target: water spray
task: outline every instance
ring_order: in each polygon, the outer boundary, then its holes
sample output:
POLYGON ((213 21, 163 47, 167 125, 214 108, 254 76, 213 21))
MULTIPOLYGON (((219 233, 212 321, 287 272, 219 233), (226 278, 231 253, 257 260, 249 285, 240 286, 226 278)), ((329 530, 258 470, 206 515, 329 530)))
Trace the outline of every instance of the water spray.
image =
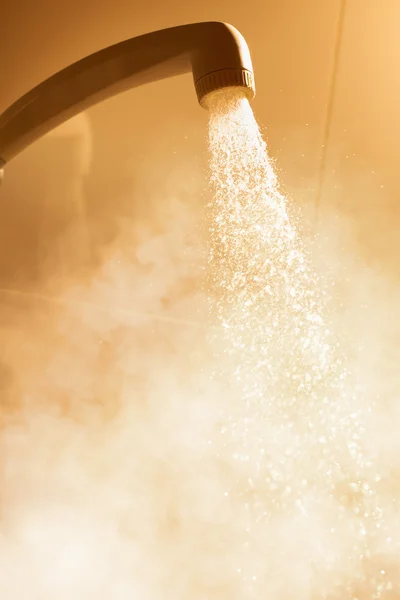
MULTIPOLYGON (((192 70, 198 102, 210 111, 209 144, 213 200, 206 206, 210 213, 207 301, 204 329, 185 327, 205 299, 195 291, 164 307, 162 301, 181 279, 182 270, 173 271, 188 247, 185 237, 172 235, 148 250, 150 270, 144 274, 131 263, 132 236, 127 236, 128 254, 117 251, 87 283, 65 290, 58 298, 34 293, 38 310, 17 319, 8 330, 3 316, 3 401, 0 474, 3 528, 0 543, 0 596, 14 600, 30 597, 88 600, 139 598, 168 600, 177 598, 251 600, 259 598, 309 600, 387 600, 400 597, 399 557, 398 442, 388 446, 388 404, 385 398, 383 420, 368 382, 359 385, 358 362, 329 328, 324 291, 293 220, 248 100, 254 96, 254 78, 248 47, 236 29, 220 23, 203 23, 165 30, 123 42, 80 61, 40 85, 0 116, 0 155, 5 164, 42 135, 89 106, 129 88, 192 70), (153 328, 147 322, 159 312, 167 327, 153 328), (121 298, 129 300, 129 311, 119 309, 121 298), (11 387, 13 372, 18 386, 11 387)), ((1 295, 20 296, 19 290, 0 290, 1 295)))
POLYGON ((255 94, 254 74, 249 49, 243 37, 233 26, 219 22, 204 22, 168 28, 129 39, 88 56, 60 71, 34 88, 10 106, 0 117, 0 181, 2 177, 1 169, 13 158, 38 139, 67 120, 96 104, 127 90, 149 83, 192 71, 197 97, 200 105, 206 108, 208 95, 223 88, 241 88, 248 99, 252 99, 255 94))

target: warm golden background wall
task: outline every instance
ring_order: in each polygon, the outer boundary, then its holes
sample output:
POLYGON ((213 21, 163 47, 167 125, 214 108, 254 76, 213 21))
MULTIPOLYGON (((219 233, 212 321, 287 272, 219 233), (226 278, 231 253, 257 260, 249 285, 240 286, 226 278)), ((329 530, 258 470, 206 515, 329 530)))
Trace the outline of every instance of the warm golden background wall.
MULTIPOLYGON (((72 0, 67 2, 15 0, 2 5, 0 48, 2 59, 2 85, 0 91, 0 110, 4 109, 20 95, 56 71, 98 49, 148 31, 193 21, 222 20, 232 23, 242 31, 252 51, 258 87, 254 108, 257 118, 266 127, 270 153, 277 161, 282 183, 302 202, 312 203, 321 156, 337 21, 340 8, 340 0, 248 0, 244 3, 221 0, 205 0, 201 3, 155 0, 136 2, 124 0, 72 0)), ((194 165, 204 148, 206 115, 197 105, 190 75, 134 90, 95 107, 74 123, 75 131, 61 132, 37 143, 9 166, 1 196, 2 213, 0 227, 1 277, 14 277, 16 269, 33 267, 32 251, 44 234, 45 222, 61 225, 75 214, 71 193, 78 180, 85 183, 80 193, 97 222, 110 225, 110 217, 124 210, 124 193, 145 179, 147 186, 163 186, 163 166, 177 169, 183 160, 194 165), (83 164, 82 142, 92 146, 89 164, 83 164), (153 156, 154 172, 150 178, 143 174, 143 163, 148 164, 153 156)), ((400 217, 398 163, 400 152, 400 43, 398 33, 400 7, 397 0, 347 0, 327 167, 327 177, 322 202, 325 208, 337 208, 351 215, 353 235, 360 241, 366 257, 397 271, 400 254, 400 238, 397 234, 400 217)))

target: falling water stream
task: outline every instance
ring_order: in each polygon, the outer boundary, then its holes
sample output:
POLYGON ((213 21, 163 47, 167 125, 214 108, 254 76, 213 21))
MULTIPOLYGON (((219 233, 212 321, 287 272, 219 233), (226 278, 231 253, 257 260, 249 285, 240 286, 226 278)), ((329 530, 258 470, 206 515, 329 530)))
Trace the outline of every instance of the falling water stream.
POLYGON ((181 176, 174 181, 174 194, 157 202, 156 223, 124 222, 113 246, 104 250, 104 261, 83 281, 52 273, 35 296, 3 289, 0 329, 0 598, 6 600, 337 600, 395 600, 399 599, 400 513, 396 483, 397 445, 385 446, 370 426, 382 414, 373 395, 363 388, 352 370, 353 357, 326 313, 326 289, 313 266, 310 248, 299 233, 292 205, 280 191, 275 171, 249 104, 240 94, 224 92, 211 97, 209 132, 211 191, 209 204, 196 210, 185 189, 180 200, 181 176), (198 233, 206 229, 207 253, 198 233), (206 228, 197 226, 203 216, 206 228))
MULTIPOLYGON (((229 390, 235 390, 231 413, 221 432, 226 441, 225 449, 238 464, 238 489, 244 512, 248 513, 248 546, 261 549, 258 558, 239 567, 245 590, 242 598, 379 598, 392 587, 377 555, 383 550, 385 521, 377 486, 380 476, 371 454, 366 448, 364 415, 371 407, 362 405, 356 395, 351 374, 347 372, 345 352, 328 328, 323 315, 323 291, 293 221, 289 216, 290 206, 279 190, 278 182, 259 129, 247 100, 236 94, 223 92, 215 95, 210 104, 211 183, 215 194, 209 208, 211 215, 210 281, 212 313, 224 333, 223 353, 229 357, 219 373, 217 357, 215 376, 229 381, 229 390)), ((228 493, 238 501, 238 493, 234 485, 228 493)), ((214 340, 218 358, 221 333, 214 340)))

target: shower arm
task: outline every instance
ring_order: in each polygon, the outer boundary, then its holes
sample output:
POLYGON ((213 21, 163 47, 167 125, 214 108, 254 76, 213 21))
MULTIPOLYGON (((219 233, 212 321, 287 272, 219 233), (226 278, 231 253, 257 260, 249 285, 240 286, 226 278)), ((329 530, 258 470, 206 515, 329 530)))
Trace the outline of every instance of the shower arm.
POLYGON ((0 169, 8 162, 36 140, 75 115, 102 101, 134 87, 192 71, 198 100, 202 106, 206 107, 206 96, 213 91, 226 87, 241 87, 251 100, 255 93, 253 70, 250 53, 243 37, 233 26, 218 22, 205 22, 174 27, 145 34, 122 42, 99 51, 63 69, 24 95, 0 115, 0 169))

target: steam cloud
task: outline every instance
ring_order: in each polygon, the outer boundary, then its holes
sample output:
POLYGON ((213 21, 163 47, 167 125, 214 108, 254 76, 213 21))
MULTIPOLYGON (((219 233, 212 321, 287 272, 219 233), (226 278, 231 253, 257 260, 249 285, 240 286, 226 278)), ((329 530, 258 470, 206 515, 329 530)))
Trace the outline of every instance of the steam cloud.
MULTIPOLYGON (((198 187, 189 194, 176 183, 174 196, 162 199, 163 210, 139 222, 121 222, 119 237, 104 250, 100 268, 82 278, 53 274, 30 299, 15 293, 4 296, 1 336, 1 395, 0 472, 1 482, 0 597, 9 600, 181 599, 238 600, 266 597, 272 599, 400 599, 400 582, 397 564, 400 550, 398 405, 399 378, 395 350, 398 292, 391 281, 369 270, 355 254, 353 238, 329 215, 317 240, 302 239, 287 225, 286 212, 292 208, 279 193, 269 162, 254 188, 254 171, 240 163, 230 183, 226 170, 217 182, 218 164, 236 166, 241 143, 250 144, 242 158, 265 160, 264 147, 245 104, 234 99, 230 114, 213 111, 209 130, 222 142, 212 164, 220 200, 229 200, 244 174, 248 187, 241 192, 254 203, 247 213, 234 213, 248 228, 258 219, 265 225, 260 196, 265 191, 282 211, 269 213, 268 233, 275 244, 273 266, 281 268, 292 252, 295 265, 288 280, 298 288, 287 297, 286 281, 279 281, 269 305, 253 299, 266 290, 237 284, 236 273, 247 270, 245 258, 253 258, 253 276, 264 263, 260 258, 262 239, 226 220, 232 207, 212 203, 206 215, 198 187), (296 366, 302 382, 315 364, 321 377, 294 400, 293 379, 287 373, 296 366), (301 298, 303 315, 315 314, 322 320, 300 325, 301 333, 293 334, 296 319, 295 300, 301 298), (264 309, 279 325, 271 335, 260 329, 264 309), (231 239, 220 256, 222 230, 231 234, 235 225, 238 250, 231 239), (205 241, 215 249, 211 281, 205 241), (233 138, 231 131, 248 119, 240 136, 233 138), (228 265, 221 271, 221 257, 232 251, 228 265), (210 241, 203 231, 214 222, 210 241), (307 353, 298 348, 309 337, 307 353)), ((64 242, 70 254, 76 241, 72 232, 64 242)))

